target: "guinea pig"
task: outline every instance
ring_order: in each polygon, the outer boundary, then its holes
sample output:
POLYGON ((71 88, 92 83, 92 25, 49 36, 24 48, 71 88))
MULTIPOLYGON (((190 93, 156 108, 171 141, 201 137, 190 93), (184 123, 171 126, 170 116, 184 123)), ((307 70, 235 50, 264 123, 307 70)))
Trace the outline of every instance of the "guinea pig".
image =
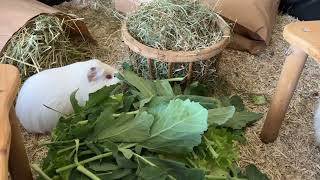
POLYGON ((70 100, 70 95, 77 89, 76 98, 80 106, 83 106, 89 98, 89 94, 98 90, 105 86, 117 84, 120 80, 114 76, 118 71, 114 68, 98 60, 94 59, 86 61, 74 63, 63 67, 50 69, 42 71, 28 78, 24 83, 18 94, 15 108, 17 116, 23 126, 28 132, 35 133, 50 133, 62 116, 72 114, 73 110, 70 100))

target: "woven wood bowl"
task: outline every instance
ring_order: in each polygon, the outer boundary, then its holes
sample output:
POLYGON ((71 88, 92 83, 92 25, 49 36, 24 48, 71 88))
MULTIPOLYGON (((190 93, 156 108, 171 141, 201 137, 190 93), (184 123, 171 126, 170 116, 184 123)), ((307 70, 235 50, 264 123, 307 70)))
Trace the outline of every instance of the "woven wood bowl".
POLYGON ((141 43, 133 37, 131 35, 128 30, 126 20, 123 24, 121 30, 123 40, 130 50, 146 58, 148 63, 148 68, 150 75, 151 79, 155 79, 154 69, 152 61, 154 60, 168 63, 168 75, 167 73, 168 78, 172 78, 173 64, 176 63, 189 63, 187 78, 189 82, 192 79, 193 63, 205 60, 209 63, 210 59, 218 55, 225 49, 229 42, 231 34, 230 29, 226 22, 222 18, 218 18, 217 25, 222 30, 223 34, 223 38, 219 42, 212 45, 208 47, 202 49, 191 51, 179 51, 165 50, 161 50, 147 46, 141 43))

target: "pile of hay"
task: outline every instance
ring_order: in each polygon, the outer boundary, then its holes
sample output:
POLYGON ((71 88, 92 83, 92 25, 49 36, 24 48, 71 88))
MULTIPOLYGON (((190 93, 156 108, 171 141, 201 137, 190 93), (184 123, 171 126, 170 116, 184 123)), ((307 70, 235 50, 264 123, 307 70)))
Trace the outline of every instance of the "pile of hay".
POLYGON ((22 80, 33 74, 49 68, 59 67, 89 58, 91 56, 90 49, 87 42, 84 41, 79 44, 75 44, 69 37, 70 29, 75 21, 74 19, 61 19, 55 16, 45 15, 40 15, 28 22, 27 25, 22 28, 16 33, 13 36, 10 40, 0 56, 0 63, 5 64, 12 64, 18 67, 22 75, 22 80))
POLYGON ((223 33, 219 28, 217 24, 218 15, 197 1, 185 0, 155 0, 147 4, 137 11, 129 16, 127 21, 128 25, 128 30, 133 37, 145 45, 155 48, 163 50, 186 51, 196 50, 201 48, 205 48, 216 43, 222 39, 223 33))
MULTIPOLYGON (((189 51, 202 49, 217 43, 223 38, 223 31, 218 27, 217 22, 219 15, 200 3, 199 1, 185 0, 156 0, 144 5, 137 11, 131 14, 130 15, 127 20, 128 31, 138 41, 150 47, 162 50, 189 51)), ((146 59, 138 55, 135 55, 130 58, 131 65, 138 64, 136 71, 146 78, 149 78, 148 67, 146 59)), ((167 64, 159 61, 155 63, 156 71, 156 78, 167 78, 168 69, 167 64)), ((173 77, 177 77, 186 76, 188 73, 188 63, 181 64, 177 64, 174 68, 173 77)), ((206 63, 200 61, 195 64, 194 68, 195 72, 193 73, 194 77, 203 77, 206 63)), ((210 65, 214 64, 214 60, 208 63, 211 69, 214 68, 210 65)))

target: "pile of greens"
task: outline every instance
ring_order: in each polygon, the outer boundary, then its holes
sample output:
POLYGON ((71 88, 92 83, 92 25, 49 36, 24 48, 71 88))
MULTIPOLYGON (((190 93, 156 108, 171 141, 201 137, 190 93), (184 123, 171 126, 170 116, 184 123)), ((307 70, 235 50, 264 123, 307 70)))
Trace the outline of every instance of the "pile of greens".
POLYGON ((45 143, 49 148, 48 154, 41 164, 41 168, 37 165, 31 165, 39 175, 38 179, 84 180, 89 179, 97 180, 102 179, 144 179, 149 180, 153 179, 160 180, 170 179, 185 180, 219 179, 242 180, 268 180, 267 176, 261 173, 254 165, 250 165, 243 170, 236 166, 235 162, 238 158, 238 150, 236 142, 244 142, 243 128, 261 118, 261 114, 247 111, 244 106, 239 96, 215 98, 205 96, 206 92, 205 88, 201 85, 194 83, 183 91, 179 84, 180 79, 160 80, 152 81, 143 79, 130 71, 125 71, 118 76, 123 80, 122 83, 103 88, 91 94, 84 107, 80 107, 75 99, 76 91, 69 97, 75 113, 67 117, 61 118, 57 126, 52 133, 50 142, 45 143))

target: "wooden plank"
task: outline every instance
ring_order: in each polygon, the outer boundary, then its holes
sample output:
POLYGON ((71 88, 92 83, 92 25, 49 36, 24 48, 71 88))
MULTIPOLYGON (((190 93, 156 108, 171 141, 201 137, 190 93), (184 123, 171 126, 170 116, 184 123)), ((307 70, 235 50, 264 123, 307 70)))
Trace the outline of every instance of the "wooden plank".
POLYGON ((20 81, 19 72, 14 66, 0 64, 0 125, 1 129, 0 134, 0 180, 4 180, 8 178, 8 164, 10 148, 11 132, 11 128, 9 118, 9 113, 12 106, 17 93, 20 81))
POLYGON ((292 23, 286 26, 284 30, 283 36, 290 44, 299 48, 306 52, 306 54, 307 54, 312 57, 319 62, 320 62, 320 21, 305 21, 303 22, 298 22, 292 23))
POLYGON ((33 179, 31 170, 29 162, 24 144, 24 139, 22 135, 19 121, 16 115, 14 107, 12 107, 9 116, 11 128, 11 132, 12 132, 10 149, 9 162, 9 167, 10 175, 13 180, 17 180, 21 179, 26 180, 31 180, 33 179))

